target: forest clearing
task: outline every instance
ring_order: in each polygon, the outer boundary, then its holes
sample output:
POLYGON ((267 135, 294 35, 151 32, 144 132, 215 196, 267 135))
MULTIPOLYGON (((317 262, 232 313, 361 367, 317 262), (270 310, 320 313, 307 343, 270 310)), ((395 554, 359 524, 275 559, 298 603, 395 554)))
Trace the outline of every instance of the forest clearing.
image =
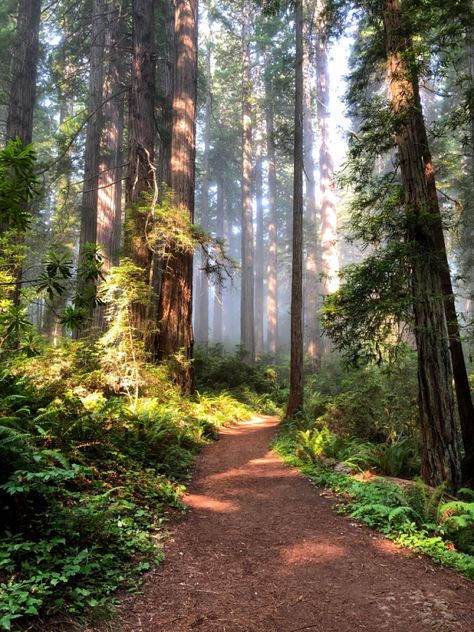
POLYGON ((474 52, 474 3, 454 0, 2 0, 0 14, 0 629, 19 632, 198 631, 240 632, 472 630, 474 618, 474 52))

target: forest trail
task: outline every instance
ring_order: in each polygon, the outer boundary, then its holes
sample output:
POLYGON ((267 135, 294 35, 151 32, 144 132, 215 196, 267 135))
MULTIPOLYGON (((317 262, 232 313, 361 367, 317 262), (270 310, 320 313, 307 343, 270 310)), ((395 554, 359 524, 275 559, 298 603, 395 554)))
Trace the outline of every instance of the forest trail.
POLYGON ((474 585, 452 571, 436 567, 429 560, 416 558, 367 528, 355 525, 350 519, 337 515, 331 507, 331 501, 296 471, 284 465, 268 448, 279 420, 269 417, 258 417, 223 430, 219 441, 206 447, 199 458, 195 477, 185 499, 191 511, 175 527, 173 536, 166 548, 166 560, 147 578, 142 596, 126 598, 119 611, 119 620, 112 623, 113 632, 299 632, 326 632, 367 631, 373 632, 472 631, 474 616, 474 585))

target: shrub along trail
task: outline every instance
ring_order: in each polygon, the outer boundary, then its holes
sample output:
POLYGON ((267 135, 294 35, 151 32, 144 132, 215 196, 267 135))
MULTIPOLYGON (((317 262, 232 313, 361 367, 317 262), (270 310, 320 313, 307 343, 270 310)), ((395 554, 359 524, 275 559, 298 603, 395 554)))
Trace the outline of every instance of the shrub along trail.
POLYGON ((194 630, 211 632, 294 632, 299 631, 342 632, 358 630, 375 632, 472 631, 474 618, 474 583, 425 559, 415 557, 373 532, 335 513, 328 498, 295 471, 285 466, 268 448, 278 422, 275 418, 255 418, 224 430, 218 443, 206 447, 200 456, 194 481, 186 498, 190 510, 185 519, 175 526, 173 538, 166 548, 166 561, 149 575, 142 596, 126 598, 112 627, 116 632, 177 632, 194 630))

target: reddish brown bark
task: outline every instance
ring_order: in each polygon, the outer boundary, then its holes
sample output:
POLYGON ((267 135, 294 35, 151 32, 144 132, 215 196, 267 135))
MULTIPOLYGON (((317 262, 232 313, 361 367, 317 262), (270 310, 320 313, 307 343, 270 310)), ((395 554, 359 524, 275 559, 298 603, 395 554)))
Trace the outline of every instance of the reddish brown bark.
MULTIPOLYGON (((319 2, 318 14, 319 22, 317 32, 316 57, 318 131, 320 144, 319 159, 321 207, 321 253, 322 291, 325 296, 339 289, 339 258, 337 244, 337 212, 333 190, 333 178, 334 172, 329 125, 330 105, 330 93, 326 26, 322 16, 323 10, 322 3, 319 2)), ((328 345, 327 339, 324 346, 328 345)))
POLYGON ((290 392, 286 414, 290 418, 303 409, 303 299, 302 293, 303 271, 302 251, 303 247, 303 102, 303 0, 296 0, 295 5, 296 49, 295 100, 294 164, 293 209, 293 239, 291 299, 291 331, 290 338, 291 346, 290 369, 290 392))
POLYGON ((122 144, 124 124, 124 107, 123 98, 121 94, 123 72, 124 22, 120 1, 113 0, 107 3, 106 8, 107 22, 105 36, 105 79, 103 89, 104 104, 102 108, 103 120, 101 147, 101 160, 98 183, 97 218, 97 242, 101 247, 104 258, 104 266, 106 270, 118 263, 121 238, 122 210, 122 144))
POLYGON ((250 5, 246 0, 243 17, 242 36, 242 163, 242 211, 241 234, 241 346, 245 355, 246 361, 252 364, 255 360, 254 309, 254 262, 253 207, 251 191, 252 156, 252 87, 251 83, 249 30, 250 26, 250 5))
POLYGON ((262 168, 261 147, 257 148, 257 158, 255 168, 255 191, 256 213, 256 237, 255 242, 256 246, 255 261, 255 350, 257 358, 261 356, 264 350, 264 270, 265 266, 264 253, 264 239, 263 196, 263 179, 262 168))
POLYGON ((36 98, 36 82, 39 45, 39 31, 41 11, 41 0, 19 0, 15 45, 12 57, 11 71, 12 81, 10 87, 9 102, 6 131, 6 140, 20 137, 25 145, 31 144, 33 136, 33 117, 36 98))
POLYGON ((398 121, 395 136, 404 191, 408 230, 408 242, 413 245, 412 268, 412 281, 415 333, 418 356, 418 373, 421 431, 422 435, 422 475, 427 484, 438 485, 445 480, 452 489, 460 484, 460 462, 448 334, 441 269, 444 263, 440 255, 440 245, 435 226, 439 214, 438 199, 431 187, 434 182, 432 167, 427 163, 423 148, 424 125, 420 107, 418 81, 414 69, 410 67, 407 61, 412 44, 406 27, 399 0, 385 0, 382 4, 388 64, 388 75, 393 109, 398 121))
MULTIPOLYGON (((204 146, 202 166, 201 200, 200 205, 201 215, 200 222, 203 229, 206 233, 209 229, 209 158, 212 105, 210 88, 211 74, 211 57, 210 44, 208 41, 206 52, 206 95, 204 119, 204 146)), ((197 298, 196 323, 196 343, 202 345, 207 351, 209 336, 209 288, 208 279, 205 268, 206 258, 203 252, 201 256, 199 275, 199 292, 197 298)))
POLYGON ((275 146, 274 127, 273 90, 271 74, 266 72, 265 81, 265 109, 266 131, 266 144, 268 179, 268 247, 267 270, 267 284, 268 288, 267 301, 267 341, 268 351, 271 357, 275 358, 277 353, 278 321, 277 263, 277 255, 278 251, 277 234, 276 189, 277 182, 276 175, 275 146))
POLYGON ((316 187, 314 153, 314 140, 312 118, 312 106, 310 76, 310 30, 309 25, 305 30, 303 42, 303 70, 304 84, 303 113, 304 155, 304 165, 306 232, 305 289, 305 314, 306 350, 309 362, 316 366, 319 362, 321 353, 321 336, 318 312, 319 303, 318 298, 320 291, 320 283, 318 271, 320 255, 318 251, 318 241, 316 199, 316 187))
MULTIPOLYGON (((175 0, 175 56, 173 103, 173 115, 170 182, 173 195, 174 204, 188 214, 192 221, 194 217, 195 151, 195 128, 196 104, 198 0, 175 0)), ((166 359, 177 354, 182 354, 176 374, 176 379, 185 393, 193 389, 193 374, 191 364, 193 345, 192 316, 192 288, 193 258, 192 253, 174 251, 170 249, 170 254, 163 272, 158 314, 159 325, 158 342, 158 355, 160 359, 166 359)))

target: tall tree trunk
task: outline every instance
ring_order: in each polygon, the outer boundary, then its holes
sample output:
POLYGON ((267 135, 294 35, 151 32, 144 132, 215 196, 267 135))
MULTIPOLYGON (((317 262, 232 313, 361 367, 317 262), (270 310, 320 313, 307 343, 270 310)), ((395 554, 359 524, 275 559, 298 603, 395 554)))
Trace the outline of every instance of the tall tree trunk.
POLYGON ((255 350, 257 358, 261 357, 264 350, 264 272, 265 266, 264 251, 264 228, 263 205, 263 179, 261 149, 260 140, 257 149, 257 154, 255 168, 255 198, 256 208, 255 269, 255 350))
POLYGON ((124 73, 123 62, 124 17, 122 14, 121 1, 113 0, 108 2, 105 8, 107 16, 107 22, 105 36, 105 57, 106 65, 103 98, 105 102, 102 108, 103 122, 101 149, 101 160, 98 183, 97 226, 97 242, 101 247, 104 258, 104 267, 107 271, 112 266, 118 264, 121 239, 122 201, 122 144, 124 124, 124 109, 123 98, 121 94, 122 78, 124 73), (112 98, 115 94, 119 95, 112 98))
POLYGON ((6 140, 13 139, 19 137, 25 145, 31 144, 33 136, 33 117, 36 100, 36 83, 39 47, 39 31, 41 11, 41 0, 19 0, 15 45, 12 58, 11 71, 12 80, 10 88, 9 101, 6 130, 6 140))
MULTIPOLYGON (((175 0, 175 46, 176 54, 174 76, 173 105, 173 116, 170 182, 175 205, 189 214, 190 220, 194 218, 196 94, 197 70, 197 44, 198 4, 197 0, 175 0)), ((185 393, 193 390, 193 372, 191 366, 193 343, 192 318, 192 291, 193 257, 192 253, 171 251, 171 255, 163 272, 158 314, 159 322, 158 352, 160 359, 166 359, 182 351, 184 357, 175 377, 185 393)))
POLYGON ((440 271, 444 264, 440 257, 439 245, 432 219, 439 216, 437 196, 430 193, 430 178, 434 178, 431 164, 427 165, 423 151, 423 118, 420 110, 418 80, 408 61, 412 43, 403 18, 400 0, 385 0, 382 5, 388 63, 388 75, 393 109, 399 121, 395 135, 404 190, 408 229, 407 241, 416 247, 412 260, 412 282, 414 309, 415 335, 418 353, 418 373, 422 446, 422 477, 428 484, 437 485, 444 481, 454 490, 460 483, 460 463, 448 335, 448 331, 443 298, 443 285, 440 271))
MULTIPOLYGON (((470 102, 469 112, 469 130, 470 134, 469 153, 469 170, 471 186, 469 192, 469 197, 466 202, 466 206, 463 223, 463 231, 462 235, 464 264, 463 269, 465 280, 466 289, 468 294, 466 301, 466 318, 467 322, 474 323, 474 200, 471 192, 474 187, 474 100, 471 95, 470 102)), ((467 45, 469 81, 469 92, 474 95, 474 26, 469 26, 467 33, 467 45)), ((474 357, 474 337, 471 335, 469 343, 469 352, 471 359, 474 357)))
POLYGON ((329 115, 330 81, 328 67, 328 59, 326 25, 323 16, 323 3, 319 0, 318 5, 318 21, 316 51, 317 105, 318 130, 320 143, 319 160, 320 182, 321 217, 321 255, 322 289, 323 295, 331 294, 339 288, 339 258, 337 244, 337 213, 333 190, 333 160, 330 147, 329 115))
POLYGON ((302 255, 303 245, 303 100, 304 81, 303 76, 303 0, 295 0, 296 55, 295 94, 294 168, 293 209, 293 244, 292 267, 291 304, 291 347, 290 370, 290 391, 286 414, 291 418, 303 408, 303 303, 302 291, 303 271, 302 255))
POLYGON ((306 348, 309 361, 313 366, 319 363, 321 353, 320 344, 321 335, 318 312, 318 295, 320 291, 320 284, 318 272, 318 247, 316 193, 316 187, 314 154, 314 143, 312 119, 312 107, 310 73, 310 35, 309 28, 305 28, 303 43, 303 68, 304 86, 303 109, 304 160, 306 217, 307 232, 305 290, 305 314, 306 348))
POLYGON ((415 106, 418 128, 418 142, 420 146, 423 158, 425 176, 430 205, 430 210, 433 216, 432 228, 439 261, 439 271, 442 287, 449 340, 449 345, 452 364, 457 405, 464 448, 464 457, 462 463, 462 474, 464 482, 474 484, 474 410, 463 349, 456 307, 455 296, 452 283, 443 230, 443 226, 437 192, 434 167, 424 120, 418 84, 414 83, 415 106))
MULTIPOLYGON (((224 293, 222 287, 216 286, 213 307, 213 316, 212 339, 215 344, 223 344, 223 299, 224 293)), ((224 213, 225 205, 224 190, 223 173, 219 170, 217 174, 217 196, 216 213, 217 217, 216 228, 216 235, 218 239, 225 240, 225 222, 224 213)))
POLYGON ((158 109, 158 183, 170 184, 171 141, 173 118, 173 80, 175 60, 175 22, 174 5, 171 0, 156 0, 157 11, 159 15, 159 23, 163 33, 158 43, 160 61, 158 65, 157 81, 158 85, 157 101, 158 109))
POLYGON ((81 251, 86 244, 97 244, 98 190, 100 163, 100 143, 103 125, 103 115, 102 106, 104 94, 104 61, 106 22, 104 17, 105 11, 104 0, 94 0, 92 7, 92 24, 89 59, 88 117, 90 117, 87 123, 84 159, 84 188, 82 196, 81 212, 80 245, 81 251))
MULTIPOLYGON (((204 146, 202 168, 201 201, 201 225, 204 231, 209 231, 209 156, 210 142, 212 105, 211 98, 211 54, 210 43, 208 40, 206 50, 206 94, 204 120, 204 146)), ((208 347, 209 329, 209 285, 207 275, 205 268, 206 258, 204 253, 201 253, 200 278, 200 290, 198 295, 196 321, 196 342, 202 346, 207 351, 208 347)))
POLYGON ((267 271, 267 286, 268 290, 267 301, 267 330, 268 352, 272 358, 276 358, 277 351, 278 323, 277 265, 277 256, 278 250, 277 235, 276 180, 275 139, 274 128, 273 91, 272 78, 269 72, 265 72, 265 108, 266 130, 266 143, 268 178, 268 248, 267 271))
POLYGON ((250 60, 250 6, 248 0, 245 0, 243 15, 242 36, 242 127, 243 131, 242 142, 242 213, 241 236, 241 345, 245 355, 245 359, 252 365, 255 360, 254 307, 254 261, 253 208, 251 189, 252 161, 252 90, 250 60))
MULTIPOLYGON (((6 140, 8 141, 17 137, 21 139, 24 145, 31 144, 33 136, 33 119, 36 100, 36 85, 39 49, 39 32, 41 13, 41 0, 19 0, 15 44, 11 65, 11 78, 6 130, 6 140)), ((20 303, 21 289, 22 263, 16 263, 11 266, 11 273, 16 282, 11 297, 16 306, 20 303)), ((15 238, 20 250, 23 243, 23 235, 15 238)), ((0 237, 9 227, 0 223, 0 237)))
MULTIPOLYGON (((131 82, 129 101, 128 142, 128 170, 125 193, 125 198, 128 216, 125 235, 125 251, 135 265, 143 270, 143 280, 148 284, 152 284, 152 254, 147 242, 146 230, 151 211, 141 212, 137 208, 139 204, 143 204, 143 195, 156 193, 154 154, 155 126, 154 119, 155 87, 155 56, 153 0, 132 0, 132 49, 131 82)), ((132 315, 134 327, 143 337, 149 347, 148 320, 148 311, 145 305, 137 304, 132 307, 132 315)))
MULTIPOLYGON (((96 245, 97 241, 99 185, 101 138, 103 126, 103 113, 102 108, 104 93, 104 58, 106 25, 104 0, 93 0, 92 7, 92 24, 89 57, 88 114, 89 118, 87 122, 84 157, 84 180, 81 207, 81 221, 80 225, 79 258, 83 258, 85 250, 89 245, 96 245)), ((81 331, 74 331, 75 335, 86 335, 90 330, 94 313, 94 307, 89 303, 86 307, 86 321, 81 331)), ((95 281, 91 280, 80 279, 78 285, 78 293, 87 298, 93 293, 95 281)))

